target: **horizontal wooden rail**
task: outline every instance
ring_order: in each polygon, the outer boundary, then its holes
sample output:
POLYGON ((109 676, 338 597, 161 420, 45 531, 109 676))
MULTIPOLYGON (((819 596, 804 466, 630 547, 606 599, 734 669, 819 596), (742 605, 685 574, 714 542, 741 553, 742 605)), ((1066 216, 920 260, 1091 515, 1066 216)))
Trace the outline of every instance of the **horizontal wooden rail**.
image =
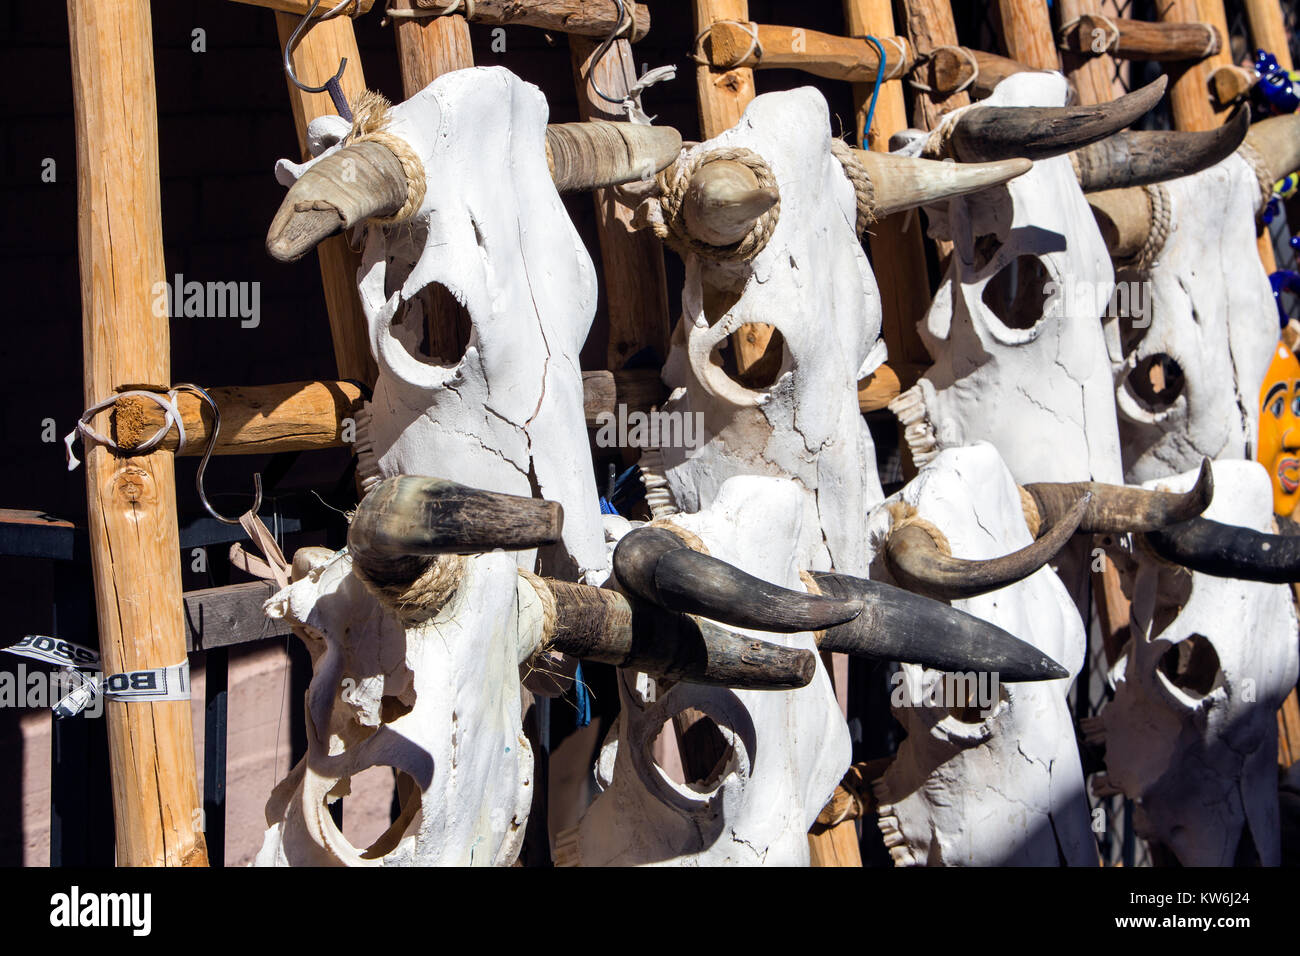
POLYGON ((977 98, 988 97, 997 84, 1010 75, 1032 69, 1015 60, 995 54, 963 47, 944 46, 935 49, 929 57, 917 63, 915 72, 920 80, 941 96, 949 95, 959 89, 968 90, 977 98))
MULTIPOLYGON (((758 69, 790 68, 831 79, 861 83, 874 82, 880 69, 880 55, 875 46, 865 38, 836 36, 802 28, 722 21, 712 25, 704 43, 704 54, 715 69, 746 67, 758 69)), ((912 68, 915 59, 910 45, 904 37, 883 38, 882 44, 886 57, 884 70, 886 77, 898 77, 912 68), (899 62, 900 49, 903 59, 899 62)))
MULTIPOLYGON (((219 387, 208 390, 221 412, 221 426, 214 454, 262 454, 327 448, 345 444, 344 422, 356 414, 362 399, 360 386, 346 381, 310 381, 248 387, 219 387)), ((157 403, 140 397, 119 397, 112 418, 119 446, 132 449, 151 437, 163 423, 165 413, 157 403)), ((202 455, 210 436, 211 412, 198 396, 182 390, 177 401, 185 430, 186 442, 181 455, 202 455)), ((177 432, 173 427, 161 446, 174 452, 177 448, 177 432)))
POLYGON ((1136 20, 1085 15, 1061 33, 1060 48, 1082 55, 1106 53, 1116 58, 1168 62, 1188 60, 1197 61, 1217 54, 1222 48, 1222 39, 1213 24, 1198 22, 1151 22, 1136 20))
MULTIPOLYGON (((617 6, 609 0, 528 0, 522 3, 517 0, 474 0, 471 22, 491 26, 522 25, 560 33, 599 37, 606 37, 617 26, 617 6)), ((235 0, 242 3, 263 7, 290 14, 305 15, 312 0, 235 0)), ((644 37, 651 27, 649 9, 643 3, 627 4, 633 20, 630 39, 636 41, 644 37)), ((433 3, 415 2, 415 9, 435 11, 447 7, 447 0, 437 0, 433 3)), ((360 13, 367 13, 374 5, 376 0, 358 0, 360 13)), ((327 11, 332 5, 332 0, 323 0, 320 10, 327 11)), ((468 6, 463 3, 455 13, 462 16, 468 6)))
POLYGON ((186 625, 187 651, 194 652, 247 643, 290 634, 292 629, 282 620, 272 620, 263 613, 263 604, 278 590, 270 582, 254 581, 219 587, 185 592, 183 596, 186 625))

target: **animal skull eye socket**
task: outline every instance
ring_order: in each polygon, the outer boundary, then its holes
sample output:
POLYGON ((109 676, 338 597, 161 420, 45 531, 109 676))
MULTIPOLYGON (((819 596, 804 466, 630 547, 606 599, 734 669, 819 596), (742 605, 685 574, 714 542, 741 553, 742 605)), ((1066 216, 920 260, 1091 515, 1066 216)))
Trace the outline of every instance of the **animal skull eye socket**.
POLYGON ((1031 329, 1043 318, 1048 295, 1048 283, 1052 281, 1047 269, 1036 256, 1022 255, 1011 261, 987 282, 981 300, 1006 327, 1019 330, 1031 329))
POLYGON ((1172 406, 1182 392, 1185 384, 1184 374, 1178 362, 1165 353, 1156 353, 1140 360, 1128 378, 1128 382, 1131 392, 1148 410, 1159 411, 1172 406))
POLYGON ((1218 655, 1210 641, 1201 634, 1193 634, 1184 640, 1172 646, 1162 655, 1158 669, 1174 687, 1196 700, 1204 698, 1224 682, 1218 655))
POLYGON ((656 761, 656 765, 672 780, 699 792, 708 792, 716 788, 730 761, 732 748, 713 719, 696 710, 689 708, 664 722, 658 739, 671 738, 680 760, 666 767, 656 761))

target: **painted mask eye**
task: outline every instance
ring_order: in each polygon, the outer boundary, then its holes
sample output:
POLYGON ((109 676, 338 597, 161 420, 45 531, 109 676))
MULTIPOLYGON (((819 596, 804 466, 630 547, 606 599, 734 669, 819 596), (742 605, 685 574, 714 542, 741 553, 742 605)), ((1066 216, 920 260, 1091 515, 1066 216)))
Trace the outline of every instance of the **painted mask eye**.
POLYGON ((1271 415, 1276 418, 1281 418, 1284 405, 1284 396, 1278 396, 1268 405, 1268 410, 1271 415))
MULTIPOLYGON (((1296 394, 1291 401, 1291 411, 1294 416, 1300 417, 1300 394, 1296 394)), ((1279 416, 1280 418, 1280 411, 1279 416)))

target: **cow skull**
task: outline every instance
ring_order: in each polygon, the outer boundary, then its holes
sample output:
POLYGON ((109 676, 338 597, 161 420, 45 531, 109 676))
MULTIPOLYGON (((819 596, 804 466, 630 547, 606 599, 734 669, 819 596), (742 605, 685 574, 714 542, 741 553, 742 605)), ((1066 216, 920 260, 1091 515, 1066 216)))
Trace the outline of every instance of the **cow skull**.
MULTIPOLYGON (((814 676, 817 660, 812 651, 746 639, 712 623, 632 603, 616 592, 534 576, 517 568, 514 556, 489 550, 530 548, 559 540, 562 513, 555 503, 477 491, 434 479, 401 476, 380 482, 363 500, 350 529, 347 550, 304 549, 295 557, 293 582, 268 601, 268 614, 290 622, 311 651, 314 673, 306 698, 308 753, 274 792, 267 806, 268 828, 258 862, 265 865, 509 865, 518 854, 531 802, 533 757, 520 715, 520 668, 550 650, 650 673, 660 679, 774 689, 805 687, 814 676), (334 826, 328 805, 347 794, 352 777, 378 765, 399 771, 400 818, 368 848, 356 848, 334 826)), ((849 621, 860 609, 854 603, 821 598, 814 623, 849 621)), ((753 597, 742 605, 745 617, 767 627, 772 610, 753 597)), ((684 591, 696 601, 717 604, 719 599, 697 586, 684 591)), ((776 609, 782 613, 798 595, 780 595, 776 609)))
MULTIPOLYGON (((1261 164, 1273 165, 1285 159, 1262 160, 1267 137, 1256 127, 1244 147, 1204 171, 1162 183, 1102 191, 1088 196, 1119 267, 1115 303, 1106 320, 1116 382, 1116 397, 1126 479, 1137 483, 1192 469, 1203 458, 1253 458, 1258 426, 1258 397, 1277 339, 1271 287, 1254 246, 1256 216, 1266 196, 1261 191, 1261 164)), ((1206 136, 1216 136, 1233 148, 1246 132, 1246 110, 1234 122, 1206 136)), ((1294 118, 1282 118, 1295 131, 1294 118)))
POLYGON ((882 214, 997 184, 1023 173, 1030 165, 1023 160, 967 166, 867 154, 832 144, 827 104, 819 92, 805 88, 755 97, 736 126, 686 152, 668 173, 669 195, 683 196, 680 207, 665 207, 663 234, 683 253, 686 267, 682 314, 662 378, 673 391, 664 409, 703 418, 702 448, 661 448, 668 488, 677 508, 690 512, 710 507, 725 482, 740 474, 792 477, 805 492, 799 551, 809 567, 861 573, 865 566, 864 511, 882 497, 871 438, 858 409, 857 384, 885 361, 879 293, 858 235, 860 227, 882 214), (730 336, 752 324, 776 329, 766 370, 741 375, 725 352, 730 336))
MULTIPOLYGON (((1172 566, 1139 547, 1123 566, 1133 601, 1129 642, 1111 672, 1114 697, 1084 730, 1105 741, 1107 773, 1094 779, 1094 790, 1100 794, 1123 793, 1136 802, 1136 831, 1187 866, 1250 864, 1277 865, 1280 860, 1276 756, 1276 711, 1297 682, 1297 624, 1290 587, 1259 581, 1272 555, 1286 554, 1292 566, 1280 578, 1295 580, 1298 563, 1293 540, 1273 538, 1269 479, 1263 468, 1254 462, 1221 461, 1213 464, 1217 492, 1206 516, 1149 542, 1164 555, 1187 560, 1188 548, 1178 546, 1200 539, 1205 560, 1189 562, 1211 573, 1172 566), (1235 567, 1215 566, 1225 553, 1239 561, 1235 567), (1217 576, 1225 573, 1257 578, 1253 581, 1217 576)), ((1184 474, 1146 485, 1185 489, 1195 476, 1184 474)))
MULTIPOLYGON (((876 784, 879 826, 896 865, 994 866, 1001 865, 1096 865, 1097 855, 1091 832, 1082 774, 1066 693, 1083 662, 1086 635, 1066 588, 1048 566, 999 589, 955 600, 954 606, 1009 631, 1065 666, 1061 679, 1032 683, 1009 683, 987 675, 954 675, 908 663, 895 678, 891 699, 894 714, 908 733, 890 767, 876 784)), ((953 559, 988 560, 1032 543, 1019 491, 994 447, 984 443, 938 453, 900 493, 872 513, 872 541, 880 556, 872 577, 892 575, 902 515, 915 527, 917 519, 941 530, 953 559)), ((1076 506, 1075 525, 1084 510, 1076 506)))
MULTIPOLYGON (((849 765, 848 735, 827 673, 818 658, 818 672, 807 686, 786 693, 710 688, 680 684, 653 686, 627 669, 620 672, 621 715, 601 751, 596 775, 602 791, 578 825, 557 835, 557 861, 577 865, 807 865, 807 832, 849 765), (668 722, 690 708, 711 719, 721 745, 716 761, 697 781, 679 784, 655 761, 652 746, 668 722)), ((946 667, 995 667, 1021 680, 1057 679, 1066 672, 1047 655, 1004 632, 936 602, 884 585, 839 574, 808 574, 789 547, 772 547, 772 542, 798 541, 805 507, 801 488, 789 479, 743 476, 727 481, 708 510, 671 518, 671 533, 661 528, 626 529, 614 554, 615 571, 622 588, 668 609, 718 615, 730 609, 732 624, 782 629, 788 636, 768 639, 799 649, 846 652, 875 658, 913 660, 946 667), (743 620, 734 610, 745 598, 774 591, 774 587, 789 589, 779 602, 786 608, 786 620, 743 620), (704 604, 681 593, 684 583, 721 577, 733 579, 730 597, 721 588, 712 592, 717 603, 704 604), (746 580, 714 565, 719 557, 752 576, 746 580), (806 585, 823 592, 821 599, 799 594, 806 585), (850 619, 841 616, 855 604, 862 609, 850 619)))
POLYGON ((547 103, 539 90, 500 67, 447 73, 402 104, 363 101, 351 129, 336 118, 312 124, 312 138, 322 155, 306 164, 280 163, 281 180, 293 184, 268 235, 268 248, 277 259, 296 259, 339 228, 361 226, 363 248, 358 288, 380 374, 358 435, 359 468, 367 481, 399 474, 442 475, 485 489, 521 495, 540 494, 563 505, 570 517, 563 538, 564 555, 543 562, 558 573, 599 583, 608 571, 585 427, 579 356, 597 301, 594 268, 556 192, 647 177, 677 155, 681 139, 673 130, 623 124, 577 124, 547 127, 547 103))

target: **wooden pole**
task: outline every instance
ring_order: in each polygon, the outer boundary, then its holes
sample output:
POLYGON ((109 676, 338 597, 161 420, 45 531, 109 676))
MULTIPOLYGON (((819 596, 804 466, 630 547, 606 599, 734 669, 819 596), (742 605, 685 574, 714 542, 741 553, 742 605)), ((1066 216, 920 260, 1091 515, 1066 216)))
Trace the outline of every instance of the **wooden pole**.
MULTIPOLYGON (((1265 49, 1274 55, 1280 67, 1285 70, 1292 70, 1294 66, 1290 51, 1288 36, 1278 0, 1244 0, 1254 49, 1265 49)), ((1261 232, 1257 243, 1263 264, 1269 273, 1276 271, 1277 267, 1276 255, 1269 230, 1265 228, 1261 232)))
MULTIPOLYGON (((1072 84, 1081 105, 1097 105, 1111 101, 1114 97, 1115 62, 1108 53, 1089 53, 1084 54, 1064 53, 1062 59, 1066 74, 1072 84)), ((1103 13, 1099 0, 1059 0, 1059 23, 1063 26, 1078 18, 1103 13)), ((1088 35, 1089 49, 1093 49, 1094 35, 1088 35)), ((1102 37, 1102 43, 1107 42, 1109 37, 1102 37)))
MULTIPOLYGON (((939 47, 960 45, 949 0, 903 0, 906 17, 906 31, 918 56, 931 53, 939 47)), ((914 120, 916 127, 927 130, 933 130, 943 115, 971 103, 970 97, 965 91, 948 94, 918 91, 915 97, 914 120)))
POLYGON ((1223 66, 1231 66, 1229 35, 1222 0, 1166 0, 1157 7, 1161 22, 1206 22, 1218 29, 1222 41, 1219 52, 1199 62, 1184 65, 1171 63, 1166 68, 1170 78, 1169 96, 1175 125, 1178 130, 1201 131, 1217 128, 1226 118, 1227 110, 1213 103, 1210 91, 1210 79, 1216 69, 1223 66))
POLYGON ((1004 44, 1008 56, 1034 69, 1047 70, 1060 70, 1061 66, 1047 5, 1043 0, 998 0, 997 9, 1001 26, 1004 44))
MULTIPOLYGON (((593 191, 598 239, 601 253, 608 324, 607 369, 621 370, 633 356, 647 348, 657 354, 656 368, 667 358, 669 348, 670 318, 662 243, 648 230, 634 230, 631 225, 634 210, 619 200, 617 190, 610 188, 593 191)), ((638 75, 631 44, 625 39, 617 39, 593 69, 592 59, 600 42, 587 37, 570 36, 569 41, 580 116, 585 120, 626 121, 626 115, 615 105, 604 100, 592 87, 591 80, 610 97, 624 96, 638 75)))
MULTIPOLYGON (((373 385, 377 376, 377 368, 371 355, 367 325, 356 290, 356 278, 360 258, 349 248, 346 236, 338 235, 325 240, 317 246, 323 288, 339 377, 373 385)), ((340 59, 345 57, 348 63, 340 84, 348 101, 353 104, 365 89, 364 74, 352 24, 347 17, 341 16, 312 26, 300 40, 292 59, 297 77, 309 85, 320 85, 337 71, 340 59)), ((306 141, 307 125, 321 115, 336 115, 328 93, 308 93, 299 89, 286 78, 302 156, 309 157, 306 141)), ((282 48, 301 18, 277 11, 275 18, 282 48)))
MULTIPOLYGON (((890 366, 900 389, 910 388, 932 362, 917 331, 933 297, 926 266, 922 224, 917 213, 901 213, 874 224, 869 235, 873 268, 882 299, 882 332, 890 358, 890 366)), ((864 130, 873 87, 866 84, 854 84, 857 141, 878 152, 888 152, 890 136, 908 126, 902 79, 883 82, 876 102, 871 131, 864 130)), ((896 29, 890 0, 843 0, 847 32, 853 36, 893 36, 896 29)))
POLYGON ((753 33, 746 25, 735 23, 718 23, 711 29, 706 48, 710 63, 719 68, 743 66, 759 69, 790 68, 827 78, 857 83, 873 83, 879 71, 888 75, 909 72, 915 62, 905 38, 888 35, 880 38, 885 52, 883 68, 880 53, 870 41, 859 37, 842 37, 796 27, 757 24, 753 33), (754 31, 759 43, 754 43, 754 31))
MULTIPOLYGON (((83 316, 84 398, 89 407, 126 383, 168 385, 170 380, 168 316, 158 316, 151 305, 165 273, 162 238, 157 113, 149 0, 68 0, 76 133, 79 207, 78 236, 83 316)), ((117 458, 106 448, 93 444, 85 449, 88 508, 88 534, 94 575, 101 655, 105 674, 165 667, 186 661, 173 457, 165 450, 134 458, 117 458)), ((106 708, 118 865, 207 865, 189 702, 108 702, 106 708)))
POLYGON ((1253 46, 1257 49, 1263 49, 1274 55, 1280 67, 1288 71, 1294 68, 1280 3, 1276 0, 1244 0, 1253 46))
MULTIPOLYGON (((393 22, 404 94, 407 99, 414 96, 443 74, 474 66, 469 27, 463 16, 458 13, 434 18, 395 18, 393 22)), ((392 7, 397 10, 416 9, 415 0, 393 0, 392 7)))

